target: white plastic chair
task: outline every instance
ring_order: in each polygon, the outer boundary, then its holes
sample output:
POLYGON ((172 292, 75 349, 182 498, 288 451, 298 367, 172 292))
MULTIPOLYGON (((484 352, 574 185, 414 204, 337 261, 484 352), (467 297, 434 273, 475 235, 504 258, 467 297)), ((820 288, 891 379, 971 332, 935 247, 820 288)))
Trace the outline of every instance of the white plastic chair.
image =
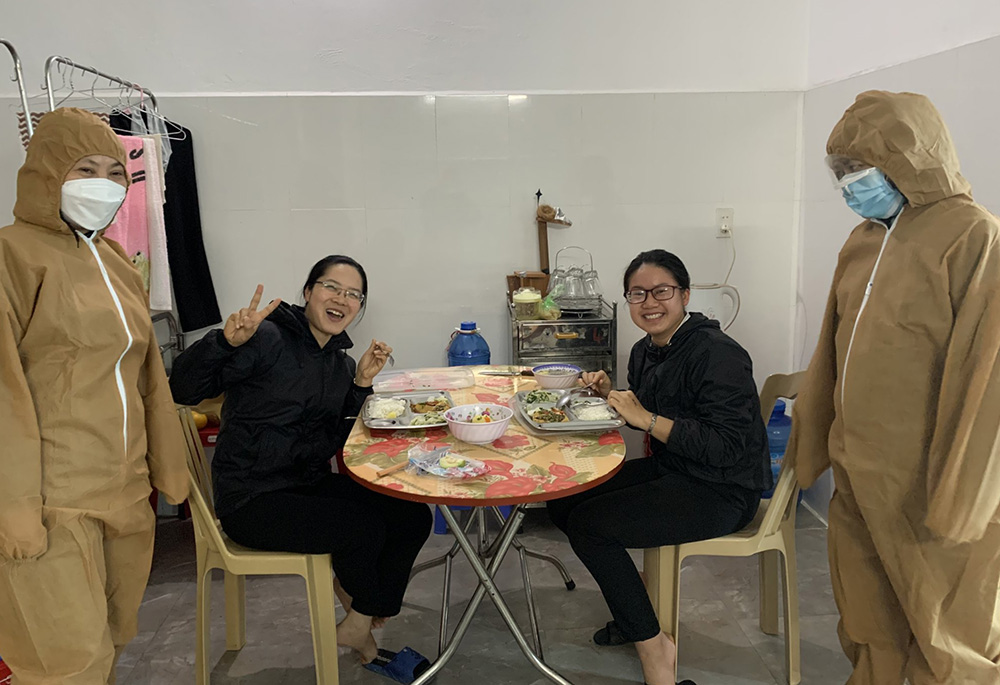
POLYGON ((211 570, 216 568, 224 570, 227 650, 238 651, 246 644, 245 612, 245 575, 300 575, 306 582, 318 685, 339 685, 338 673, 333 575, 330 555, 312 555, 252 550, 236 544, 225 535, 215 514, 210 471, 191 411, 188 407, 179 407, 178 412, 185 435, 190 481, 190 499, 197 554, 196 661, 196 685, 210 685, 210 604, 211 570))
MULTIPOLYGON (((801 681, 797 575, 795 551, 795 524, 797 497, 799 490, 794 467, 785 460, 771 499, 762 501, 755 517, 743 530, 722 537, 680 545, 645 549, 643 566, 647 581, 647 589, 663 631, 678 641, 681 568, 683 558, 701 555, 738 557, 759 556, 760 584, 760 627, 764 633, 778 635, 778 575, 782 575, 786 664, 789 685, 797 685, 801 681)), ((766 423, 778 398, 795 399, 805 372, 788 375, 774 374, 767 379, 761 392, 761 414, 766 423)))

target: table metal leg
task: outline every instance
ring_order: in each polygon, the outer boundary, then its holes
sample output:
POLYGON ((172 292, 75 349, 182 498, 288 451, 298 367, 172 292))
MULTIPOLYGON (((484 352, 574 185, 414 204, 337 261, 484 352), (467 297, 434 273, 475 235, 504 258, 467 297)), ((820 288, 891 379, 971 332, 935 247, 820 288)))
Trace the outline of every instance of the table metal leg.
POLYGON ((478 522, 478 553, 481 559, 484 557, 489 547, 490 547, 485 512, 483 507, 476 507, 474 514, 478 522))
POLYGON ((518 504, 506 522, 498 538, 500 543, 497 547, 497 552, 485 567, 465 532, 458 527, 451 511, 444 506, 439 507, 443 516, 454 532, 457 541, 479 579, 479 584, 463 614, 452 638, 441 656, 413 685, 425 685, 450 660, 467 630, 474 614, 485 594, 489 595, 525 657, 545 676, 559 685, 573 685, 542 661, 531 649, 494 582, 493 577, 510 547, 524 514, 523 507, 518 504))
POLYGON ((526 552, 523 546, 519 546, 518 551, 523 581, 526 601, 528 608, 529 623, 535 648, 535 653, 540 659, 544 658, 538 624, 537 616, 530 579, 526 552))
MULTIPOLYGON (((458 550, 457 542, 455 543, 449 552, 445 554, 414 566, 411 571, 409 578, 411 580, 418 574, 431 568, 444 564, 447 557, 454 557, 458 550)), ((470 516, 468 521, 466 522, 464 530, 467 532, 471 527, 472 523, 476 521, 476 517, 470 516)))
MULTIPOLYGON (((439 657, 424 674, 414 681, 413 685, 425 685, 447 663, 454 654, 487 590, 481 582, 474 592, 460 619, 452 637, 439 657)), ((456 539, 453 547, 459 547, 469 556, 465 549, 459 542, 459 536, 465 542, 465 546, 472 550, 471 544, 468 540, 467 529, 460 529, 456 526, 452 529, 456 539)), ((494 557, 489 564, 488 571, 491 575, 495 573, 502 561, 501 557, 494 557)), ((445 505, 439 507, 450 526, 454 521, 454 517, 445 505)), ((470 518, 475 521, 475 516, 470 518)), ((472 551, 472 556, 477 556, 472 551)), ((442 557, 442 564, 445 557, 442 557)))
POLYGON ((413 566, 410 576, 411 581, 414 576, 420 573, 431 568, 444 564, 447 554, 445 554, 413 566))
MULTIPOLYGON (((527 555, 538 559, 546 561, 554 565, 561 575, 568 591, 574 590, 576 586, 574 581, 561 561, 555 556, 526 548, 524 548, 527 555)), ((523 547, 522 543, 515 539, 514 544, 518 548, 523 547)))
MULTIPOLYGON (((439 635, 438 656, 440 657, 447 639, 448 621, 450 602, 450 597, 451 577, 453 565, 453 559, 460 549, 457 540, 446 554, 434 561, 438 563, 444 563, 445 569, 443 584, 442 600, 439 631, 439 635)), ((470 516, 469 520, 466 524, 464 530, 467 533, 475 518, 470 516)))
POLYGON ((445 556, 445 570, 444 574, 442 600, 439 634, 438 657, 442 654, 447 637, 448 621, 448 614, 450 602, 450 587, 453 561, 453 557, 450 553, 445 556))
MULTIPOLYGON (((524 548, 527 555, 550 563, 554 565, 561 575, 568 591, 574 590, 576 586, 574 581, 561 561, 555 556, 536 551, 529 548, 524 548)), ((498 507, 491 507, 497 520, 503 525, 504 519, 498 507)), ((513 544, 519 551, 524 545, 515 537, 513 544)))
MULTIPOLYGON (((536 653, 540 658, 544 658, 542 648, 537 616, 537 612, 533 597, 533 589, 530 582, 530 577, 526 554, 526 549, 515 536, 511 544, 518 550, 527 607, 529 614, 529 622, 536 653)), ((494 514, 500 524, 504 525, 505 521, 498 507, 491 507, 494 514)))

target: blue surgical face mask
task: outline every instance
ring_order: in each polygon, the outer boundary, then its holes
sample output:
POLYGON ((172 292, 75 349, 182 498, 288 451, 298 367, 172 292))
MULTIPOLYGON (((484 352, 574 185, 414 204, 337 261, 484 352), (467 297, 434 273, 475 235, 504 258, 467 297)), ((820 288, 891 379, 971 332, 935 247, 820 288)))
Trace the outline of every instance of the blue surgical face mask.
POLYGON ((891 184, 882 172, 878 169, 873 168, 852 174, 841 179, 841 183, 847 182, 842 189, 842 193, 848 205, 854 212, 867 219, 887 219, 895 216, 906 202, 905 196, 891 184), (857 180, 851 180, 851 176, 856 176, 857 180))

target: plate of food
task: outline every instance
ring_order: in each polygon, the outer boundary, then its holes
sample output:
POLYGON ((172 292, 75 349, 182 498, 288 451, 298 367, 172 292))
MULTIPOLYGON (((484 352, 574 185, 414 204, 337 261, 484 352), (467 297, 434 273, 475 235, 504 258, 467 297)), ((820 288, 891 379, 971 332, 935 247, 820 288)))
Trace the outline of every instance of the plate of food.
POLYGON ((541 425, 548 424, 555 424, 568 422, 569 418, 565 411, 552 406, 551 407, 537 405, 526 412, 533 422, 541 425))
POLYGON ((361 413, 363 424, 372 429, 384 429, 405 430, 447 426, 444 412, 452 408, 454 403, 450 394, 446 391, 374 394, 368 397, 361 413))
POLYGON ((598 397, 577 396, 573 390, 536 389, 516 393, 512 399, 511 405, 522 424, 531 429, 542 431, 577 432, 602 431, 619 428, 626 422, 609 406, 604 398, 598 397), (574 396, 566 406, 557 409, 556 405, 568 392, 573 392, 574 396))
POLYGON ((536 389, 527 392, 524 396, 524 402, 529 405, 536 405, 544 403, 555 403, 561 398, 562 394, 555 391, 540 389, 536 389))

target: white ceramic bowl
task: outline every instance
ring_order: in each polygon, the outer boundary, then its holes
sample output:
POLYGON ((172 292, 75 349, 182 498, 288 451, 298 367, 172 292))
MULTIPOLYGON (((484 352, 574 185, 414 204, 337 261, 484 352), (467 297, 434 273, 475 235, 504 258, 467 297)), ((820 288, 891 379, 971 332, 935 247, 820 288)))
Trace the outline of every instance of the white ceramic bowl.
POLYGON ((453 435, 460 440, 472 444, 482 445, 491 443, 505 434, 514 412, 509 407, 493 404, 480 404, 456 406, 444 412, 444 416, 453 435), (472 423, 471 419, 477 413, 482 412, 487 409, 493 419, 490 423, 472 423))
POLYGON ((533 367, 532 372, 539 387, 546 389, 562 389, 575 387, 582 372, 581 368, 572 364, 560 363, 551 363, 533 367))

